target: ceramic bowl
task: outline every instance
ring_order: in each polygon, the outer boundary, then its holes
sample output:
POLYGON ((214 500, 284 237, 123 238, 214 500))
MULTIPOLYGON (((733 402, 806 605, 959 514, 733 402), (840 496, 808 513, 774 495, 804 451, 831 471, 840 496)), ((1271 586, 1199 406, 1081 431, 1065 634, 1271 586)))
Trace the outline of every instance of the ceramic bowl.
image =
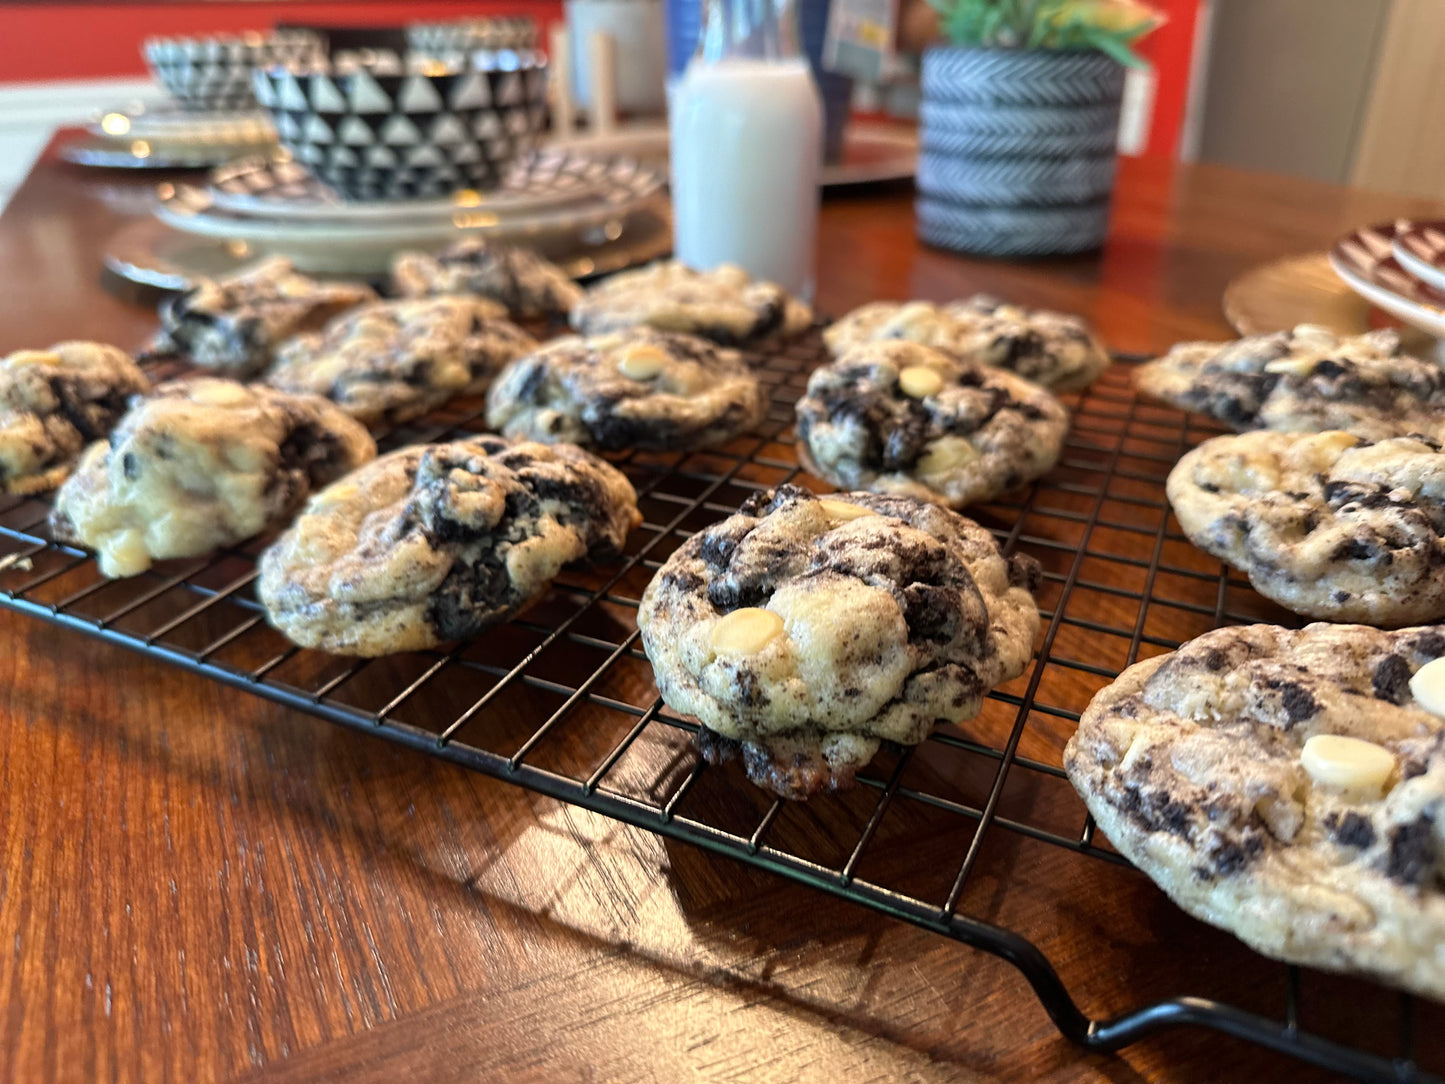
POLYGON ((153 37, 146 40, 141 51, 153 76, 187 109, 202 111, 243 110, 257 106, 252 83, 253 68, 316 63, 324 58, 325 44, 317 35, 300 29, 267 33, 255 32, 205 37, 153 37))
POLYGON ((488 190, 499 185, 508 165, 533 147, 546 119, 546 60, 540 53, 497 49, 443 61, 433 57, 360 54, 324 65, 259 69, 254 74, 256 97, 275 122, 280 143, 301 163, 343 197, 364 200, 410 199, 443 195, 462 189, 488 190))
POLYGON ((480 17, 449 22, 414 23, 407 26, 405 32, 408 47, 415 52, 436 56, 480 50, 530 50, 536 47, 537 31, 535 19, 519 17, 480 17))

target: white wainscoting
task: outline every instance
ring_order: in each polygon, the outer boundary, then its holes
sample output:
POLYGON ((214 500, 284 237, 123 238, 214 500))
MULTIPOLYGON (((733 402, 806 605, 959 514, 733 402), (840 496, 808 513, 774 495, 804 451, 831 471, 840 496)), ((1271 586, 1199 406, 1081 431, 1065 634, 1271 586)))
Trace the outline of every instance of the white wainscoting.
POLYGON ((0 84, 0 209, 4 208, 12 192, 21 183, 56 128, 83 122, 91 118, 97 110, 116 107, 133 101, 154 101, 164 97, 164 92, 146 77, 0 84))

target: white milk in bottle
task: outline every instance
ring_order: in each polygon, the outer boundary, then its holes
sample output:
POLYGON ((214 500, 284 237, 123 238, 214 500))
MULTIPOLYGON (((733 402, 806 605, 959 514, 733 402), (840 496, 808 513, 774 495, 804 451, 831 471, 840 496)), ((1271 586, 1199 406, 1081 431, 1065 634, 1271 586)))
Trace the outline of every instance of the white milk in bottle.
POLYGON ((671 106, 671 164, 676 258, 702 271, 723 263, 738 264, 756 278, 767 279, 810 299, 814 284, 814 255, 823 141, 821 102, 806 59, 798 53, 793 0, 704 0, 702 45, 675 88, 671 106))

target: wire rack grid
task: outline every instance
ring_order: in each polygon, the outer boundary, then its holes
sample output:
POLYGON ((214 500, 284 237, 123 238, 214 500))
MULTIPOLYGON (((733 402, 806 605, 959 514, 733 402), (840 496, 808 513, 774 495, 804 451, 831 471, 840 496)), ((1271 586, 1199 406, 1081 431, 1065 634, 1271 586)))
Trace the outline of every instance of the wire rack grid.
MULTIPOLYGON (((333 722, 371 732, 463 766, 791 879, 1002 957, 1019 970, 1062 1035, 1093 1050, 1114 1051, 1159 1031, 1188 1026, 1208 1028, 1362 1080, 1438 1081, 1445 1054, 1416 1039, 1440 1033, 1438 1007, 1372 990, 1367 1041, 1332 1034, 1359 1003, 1358 993, 1330 994, 1333 977, 1279 965, 1241 950, 1244 998, 1181 995, 1140 973, 1138 1004, 1090 1015, 1075 999, 1038 931, 1047 890, 1037 878, 1047 852, 1079 865, 1081 882, 1107 894, 1115 879, 1140 877, 1095 829, 1061 769, 1061 751, 1090 696, 1129 664, 1225 623, 1297 621, 1255 595, 1244 580, 1189 546, 1169 513, 1162 483, 1180 453, 1216 429, 1190 416, 1135 399, 1127 364, 1117 364, 1072 403, 1075 420, 1060 464, 1016 497, 970 511, 1009 550, 1029 551, 1044 565, 1042 642, 1030 671, 990 695, 978 719, 938 730, 918 749, 886 749, 853 791, 804 803, 784 803, 750 787, 736 767, 709 767, 693 746, 696 723, 670 713, 658 698, 634 622, 642 590, 668 554, 692 532, 730 513, 752 492, 786 482, 806 484, 791 445, 793 404, 824 349, 811 337, 756 362, 773 398, 760 430, 714 451, 686 454, 629 453, 614 460, 634 482, 645 519, 616 567, 568 571, 545 600, 504 630, 441 650, 364 661, 297 649, 268 626, 252 591, 262 540, 198 560, 169 562, 131 580, 106 581, 85 552, 52 541, 43 499, 0 498, 0 604, 154 656, 333 722)), ((484 431, 481 405, 462 402, 384 435, 382 449, 484 431)), ((1201 939, 1200 959, 1228 938, 1169 911, 1174 936, 1201 939)), ((1120 966, 1135 966, 1138 946, 1120 945, 1120 966)), ((1216 976, 1206 968, 1193 971, 1208 988, 1216 976)))

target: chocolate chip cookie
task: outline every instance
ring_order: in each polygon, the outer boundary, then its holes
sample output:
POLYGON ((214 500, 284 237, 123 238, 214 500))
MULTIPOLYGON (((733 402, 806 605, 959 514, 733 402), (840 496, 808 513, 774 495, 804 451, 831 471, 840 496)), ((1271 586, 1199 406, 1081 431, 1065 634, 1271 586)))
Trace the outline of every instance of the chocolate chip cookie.
POLYGON ((42 492, 61 484, 86 445, 107 435, 125 411, 129 398, 148 389, 149 381, 130 356, 118 348, 94 342, 72 341, 59 343, 45 350, 21 350, 0 358, 0 493, 25 494, 42 492))
POLYGON ((514 320, 544 320, 564 316, 582 299, 583 291, 564 270, 529 249, 468 238, 455 243, 434 256, 419 252, 400 252, 392 263, 392 287, 397 296, 415 298, 449 295, 478 296, 499 302, 514 320))
POLYGON ((1059 393, 1077 391, 1090 385, 1111 362, 1107 350, 1079 317, 1007 304, 991 296, 982 294, 960 301, 940 305, 924 301, 898 302, 876 301, 857 308, 827 328, 823 339, 837 357, 863 344, 902 339, 951 353, 964 360, 1006 369, 1059 393))
POLYGON ((988 689, 1025 671, 1040 621, 1032 594, 1038 583, 1039 566, 1029 557, 1005 558, 989 533, 970 520, 935 505, 910 498, 848 493, 821 498, 800 487, 787 485, 751 496, 738 513, 690 537, 665 563, 644 593, 637 624, 662 697, 673 710, 699 718, 703 751, 714 759, 740 751, 752 782, 788 799, 849 786, 885 740, 907 745, 921 743, 939 721, 957 722, 975 716, 988 689))
POLYGON ((1445 626, 1429 626, 1386 632, 1364 626, 1315 624, 1297 631, 1262 625, 1221 629, 1130 668, 1093 698, 1064 754, 1067 775, 1110 840, 1189 914, 1234 933, 1261 953, 1328 970, 1359 971, 1437 999, 1445 994, 1445 750, 1445 626))
POLYGON ((697 335, 727 346, 758 347, 792 338, 810 326, 813 318, 811 308, 774 283, 754 280, 741 268, 726 264, 702 273, 676 261, 665 261, 613 276, 592 287, 571 311, 572 328, 588 336, 642 326, 697 335))
POLYGON ((1445 454, 1439 442, 1426 437, 1399 437, 1375 442, 1339 430, 1318 434, 1252 433, 1214 438, 1189 452, 1169 474, 1167 493, 1183 530, 1194 544, 1245 572, 1259 593, 1302 615, 1336 621, 1359 621, 1388 627, 1445 619, 1445 454))
POLYGON ((1138 368, 1136 378, 1141 391, 1179 407, 1213 417, 1239 431, 1260 429, 1317 432, 1339 428, 1374 439, 1417 433, 1439 435, 1445 428, 1445 368, 1402 353, 1398 336, 1390 330, 1343 338, 1323 328, 1303 324, 1287 332, 1248 337, 1228 343, 1180 343, 1161 358, 1138 368))
POLYGON ((504 309, 494 300, 466 297, 439 297, 416 300, 372 303, 353 310, 332 321, 323 332, 300 336, 285 344, 264 379, 266 383, 281 390, 322 395, 365 424, 398 423, 420 415, 456 397, 481 394, 504 364, 537 348, 534 338, 505 319, 504 309))
POLYGON ((51 518, 55 538, 95 549, 102 572, 114 578, 145 572, 155 560, 199 556, 282 526, 313 491, 374 457, 375 445, 363 427, 324 400, 213 378, 168 382, 134 403, 108 439, 89 446, 74 474, 59 491, 51 518))
POLYGON ((586 558, 601 560, 618 555, 631 528, 641 521, 633 488, 618 470, 574 446, 513 443, 490 435, 453 443, 403 448, 379 459, 312 498, 302 515, 262 556, 258 594, 273 625, 298 644, 338 654, 372 656, 425 648, 450 640, 465 639, 517 613, 542 595, 563 565, 586 558))
POLYGON ((1042 475, 1057 461, 1068 429, 1068 412, 1054 396, 1011 372, 956 359, 951 355, 909 341, 879 341, 854 348, 839 360, 816 369, 809 378, 806 395, 797 402, 797 448, 806 469, 839 487, 913 496, 959 508, 994 498, 1042 475))
POLYGON ((191 289, 162 303, 159 310, 161 329, 149 352, 159 355, 181 355, 196 365, 232 377, 252 377, 270 364, 277 346, 290 336, 322 327, 330 318, 357 305, 376 300, 376 293, 363 283, 317 281, 294 270, 287 259, 276 256, 223 279, 200 278, 191 289))
POLYGON ((616 334, 558 339, 507 366, 488 393, 488 425, 505 435, 549 442, 565 441, 609 451, 629 449, 688 450, 714 446, 756 426, 765 414, 766 396, 757 378, 738 352, 694 336, 639 328, 616 334))

